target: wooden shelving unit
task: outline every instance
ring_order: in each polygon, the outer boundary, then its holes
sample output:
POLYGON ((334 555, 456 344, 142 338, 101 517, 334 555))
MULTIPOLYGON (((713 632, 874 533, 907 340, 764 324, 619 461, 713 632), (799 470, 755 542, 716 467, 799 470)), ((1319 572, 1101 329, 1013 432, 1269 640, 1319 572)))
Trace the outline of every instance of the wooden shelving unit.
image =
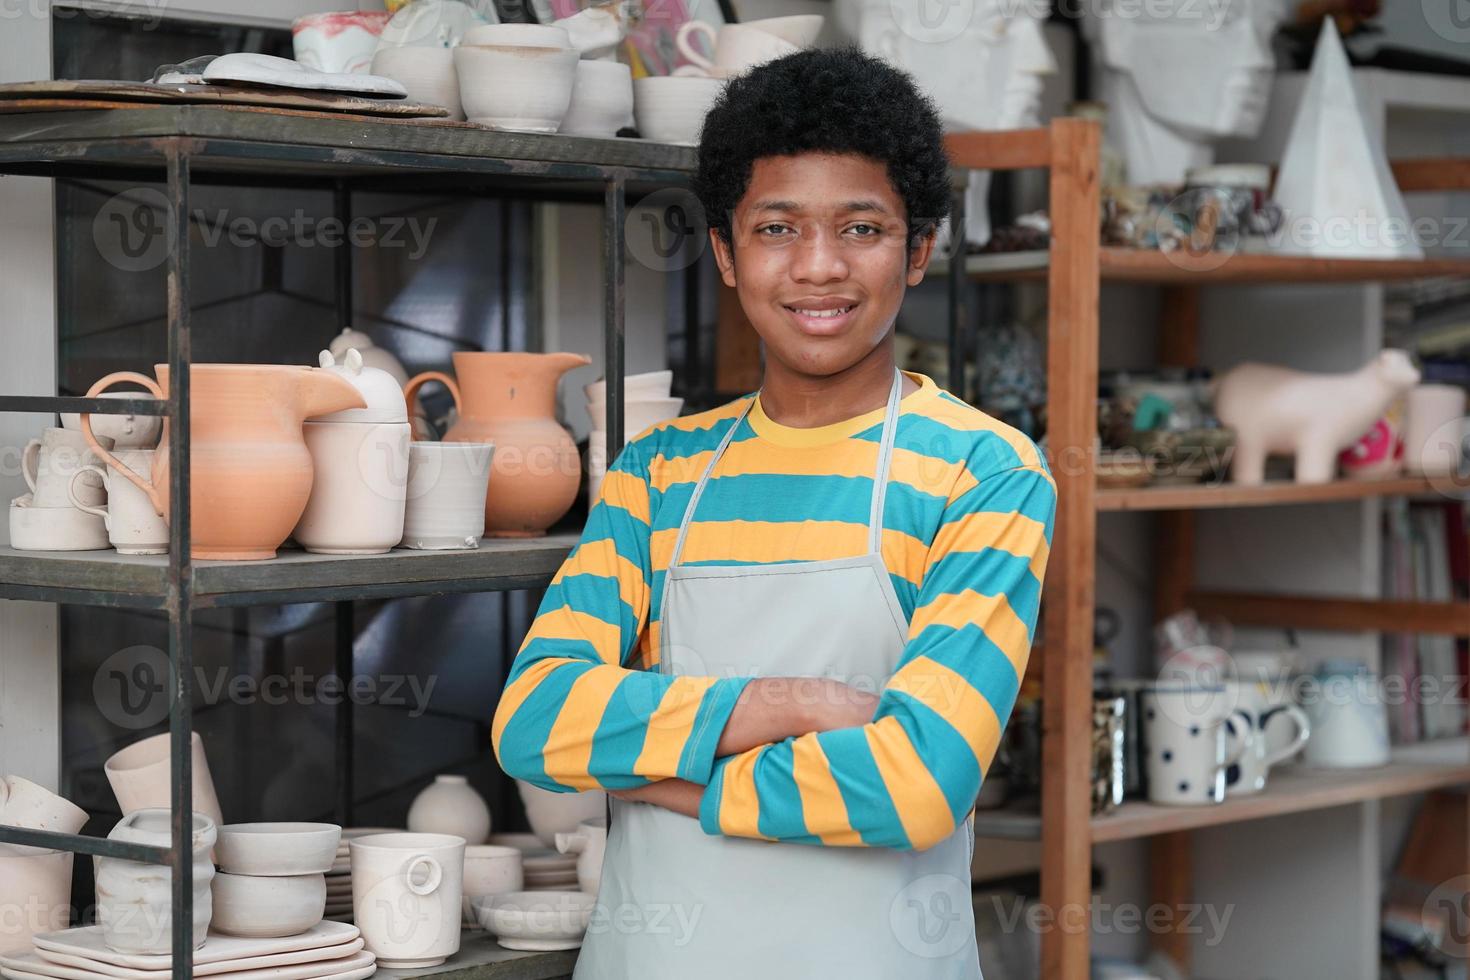
MULTIPOLYGON (((1217 806, 1170 807, 1132 801, 1106 817, 1092 817, 1089 790, 1096 530, 1098 512, 1157 511, 1155 619, 1192 605, 1250 622, 1327 629, 1417 631, 1470 635, 1470 605, 1462 603, 1402 603, 1351 597, 1235 595, 1197 592, 1194 587, 1194 512, 1205 509, 1299 505, 1425 494, 1439 490, 1422 478, 1346 481, 1304 486, 1276 481, 1248 488, 1227 484, 1099 490, 1093 474, 1101 282, 1156 284, 1164 288, 1158 356, 1160 364, 1190 366, 1199 361, 1199 287, 1273 283, 1338 284, 1470 275, 1470 260, 1436 258, 1419 261, 1347 260, 1250 253, 1187 255, 1104 248, 1097 241, 1099 133, 1095 124, 1061 117, 1042 130, 952 134, 946 142, 956 169, 1048 169, 1052 231, 1049 251, 968 256, 961 267, 933 265, 931 272, 948 274, 954 309, 953 337, 965 331, 962 282, 1044 280, 1048 304, 1048 448, 1060 498, 1044 598, 1045 643, 1040 651, 1043 692, 1043 756, 1040 812, 982 811, 977 816, 977 835, 1041 841, 1041 904, 1053 911, 1090 908, 1093 844, 1148 838, 1152 900, 1176 909, 1192 901, 1191 830, 1470 783, 1470 744, 1460 739, 1402 754, 1382 769, 1352 772, 1281 771, 1260 796, 1233 799, 1217 806)), ((1042 934, 1040 976, 1053 980, 1085 980, 1089 975, 1090 933, 1085 929, 1050 929, 1042 934)), ((1394 164, 1405 191, 1470 190, 1470 167, 1462 160, 1415 160, 1394 164)), ((1179 931, 1152 937, 1188 973, 1192 938, 1179 931)))

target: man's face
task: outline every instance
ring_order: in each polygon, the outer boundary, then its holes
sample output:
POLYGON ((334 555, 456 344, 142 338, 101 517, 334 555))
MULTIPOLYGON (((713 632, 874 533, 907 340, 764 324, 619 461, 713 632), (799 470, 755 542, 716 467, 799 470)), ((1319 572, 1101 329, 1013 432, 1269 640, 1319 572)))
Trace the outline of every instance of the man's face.
POLYGON ((825 377, 853 366, 873 351, 891 330, 907 287, 919 284, 934 243, 932 234, 918 243, 911 253, 906 250, 907 214, 883 164, 858 155, 813 153, 761 158, 754 163, 749 184, 732 217, 732 241, 729 246, 712 231, 712 242, 724 282, 736 290, 744 311, 765 344, 766 354, 798 374, 825 377))

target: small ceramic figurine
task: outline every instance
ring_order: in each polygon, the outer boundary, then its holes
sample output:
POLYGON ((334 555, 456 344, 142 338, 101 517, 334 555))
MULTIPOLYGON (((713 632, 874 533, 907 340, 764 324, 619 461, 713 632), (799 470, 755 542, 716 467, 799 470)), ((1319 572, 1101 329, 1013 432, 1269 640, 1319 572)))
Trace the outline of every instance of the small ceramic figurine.
POLYGON ((1420 374, 1405 351, 1388 348, 1356 371, 1336 374, 1311 373, 1273 365, 1245 362, 1222 375, 1215 388, 1215 410, 1222 423, 1237 430, 1236 448, 1231 467, 1233 482, 1250 485, 1262 483, 1267 455, 1295 455, 1295 480, 1299 484, 1331 481, 1338 452, 1354 443, 1382 416, 1392 401, 1419 381, 1420 374))

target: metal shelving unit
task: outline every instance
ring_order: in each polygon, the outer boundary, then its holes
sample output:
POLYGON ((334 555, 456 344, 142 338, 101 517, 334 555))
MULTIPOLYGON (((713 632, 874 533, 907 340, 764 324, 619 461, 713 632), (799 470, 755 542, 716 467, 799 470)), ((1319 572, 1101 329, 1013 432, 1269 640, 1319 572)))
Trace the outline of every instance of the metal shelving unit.
MULTIPOLYGON (((352 600, 441 593, 522 589, 547 584, 575 542, 574 535, 486 542, 474 553, 395 552, 377 556, 286 555, 268 562, 195 562, 190 558, 189 421, 191 359, 189 205, 191 187, 197 184, 309 187, 332 190, 338 218, 350 216, 352 193, 371 190, 446 191, 604 204, 605 326, 608 443, 623 445, 624 291, 623 246, 628 195, 687 184, 697 158, 693 149, 643 141, 498 133, 463 123, 207 106, 16 100, 0 114, 0 174, 164 181, 174 245, 167 256, 167 359, 173 384, 166 400, 0 396, 0 411, 159 415, 169 419, 170 497, 174 501, 168 557, 136 558, 107 553, 51 554, 0 549, 0 598, 166 610, 169 620, 172 847, 164 848, 0 826, 0 841, 166 865, 173 869, 173 976, 192 977, 192 855, 188 845, 192 790, 190 756, 193 662, 190 629, 193 610, 210 607, 334 600, 338 613, 337 671, 344 679, 352 674, 352 600)), ((510 954, 495 947, 469 958, 462 976, 564 976, 568 954, 510 954)), ((351 255, 346 248, 338 250, 335 288, 338 323, 351 323, 351 255)), ((352 808, 351 771, 339 774, 338 817, 345 822, 352 808)), ((337 724, 338 751, 352 744, 352 717, 345 706, 337 724)), ((453 963, 430 972, 453 975, 453 963)))

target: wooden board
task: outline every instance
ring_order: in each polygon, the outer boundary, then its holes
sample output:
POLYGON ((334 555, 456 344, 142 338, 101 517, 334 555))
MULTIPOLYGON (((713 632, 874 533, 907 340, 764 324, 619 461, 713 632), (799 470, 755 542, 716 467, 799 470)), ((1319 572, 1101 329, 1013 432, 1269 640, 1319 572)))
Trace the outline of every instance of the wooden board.
POLYGON ((240 105, 391 116, 443 118, 449 114, 445 107, 390 98, 373 98, 344 93, 322 92, 240 85, 194 84, 159 85, 141 82, 105 80, 48 80, 0 84, 0 113, 98 107, 97 102, 132 106, 138 104, 191 104, 240 105))

